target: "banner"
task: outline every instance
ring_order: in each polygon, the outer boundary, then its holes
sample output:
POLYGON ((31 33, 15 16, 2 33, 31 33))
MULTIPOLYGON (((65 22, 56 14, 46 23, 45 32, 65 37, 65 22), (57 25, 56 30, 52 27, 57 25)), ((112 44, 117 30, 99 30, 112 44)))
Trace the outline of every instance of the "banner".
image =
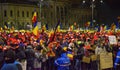
POLYGON ((113 64, 112 53, 101 53, 100 56, 100 63, 101 69, 113 68, 113 64))
POLYGON ((91 55, 91 59, 92 61, 96 61, 97 59, 97 55, 91 55))
POLYGON ((116 36, 110 36, 108 37, 109 39, 110 44, 117 44, 117 41, 116 36))
POLYGON ((85 56, 83 56, 82 61, 82 62, 86 63, 90 63, 90 58, 85 56))

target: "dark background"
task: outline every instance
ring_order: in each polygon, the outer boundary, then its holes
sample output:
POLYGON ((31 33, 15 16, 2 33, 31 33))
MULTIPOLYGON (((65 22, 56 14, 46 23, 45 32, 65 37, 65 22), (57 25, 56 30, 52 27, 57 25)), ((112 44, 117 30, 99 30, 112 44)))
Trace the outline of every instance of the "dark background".
POLYGON ((120 10, 120 0, 105 0, 105 3, 109 5, 112 9, 120 10))

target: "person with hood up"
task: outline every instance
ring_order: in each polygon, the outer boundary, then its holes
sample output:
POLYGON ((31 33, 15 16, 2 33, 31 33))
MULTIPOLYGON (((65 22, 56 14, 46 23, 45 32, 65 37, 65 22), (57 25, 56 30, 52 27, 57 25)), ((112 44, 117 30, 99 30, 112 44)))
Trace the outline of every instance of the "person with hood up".
POLYGON ((34 70, 34 63, 35 53, 33 47, 30 45, 28 45, 25 51, 27 62, 27 66, 26 64, 27 68, 26 70, 34 70))
POLYGON ((15 62, 15 52, 11 50, 7 50, 7 52, 5 54, 5 62, 3 66, 0 70, 19 70, 15 62))
POLYGON ((117 53, 116 60, 115 58, 114 66, 115 70, 119 70, 120 68, 120 46, 119 49, 117 53))
POLYGON ((63 52, 61 53, 61 57, 57 58, 54 63, 55 63, 56 67, 57 65, 57 70, 70 70, 69 67, 71 65, 70 60, 67 56, 67 53, 63 52))

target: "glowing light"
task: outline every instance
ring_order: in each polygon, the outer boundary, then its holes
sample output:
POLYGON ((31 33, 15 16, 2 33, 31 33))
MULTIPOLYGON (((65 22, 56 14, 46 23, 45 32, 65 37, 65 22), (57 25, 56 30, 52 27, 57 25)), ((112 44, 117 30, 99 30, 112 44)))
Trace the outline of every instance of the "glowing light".
POLYGON ((83 0, 83 4, 84 3, 87 1, 83 0))
POLYGON ((103 3, 103 0, 102 0, 99 2, 103 3))

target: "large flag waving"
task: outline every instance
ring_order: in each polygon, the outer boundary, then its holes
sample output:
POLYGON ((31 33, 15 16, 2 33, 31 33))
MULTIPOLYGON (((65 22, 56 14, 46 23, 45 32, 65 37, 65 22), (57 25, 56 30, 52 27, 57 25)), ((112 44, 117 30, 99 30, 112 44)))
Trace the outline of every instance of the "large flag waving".
POLYGON ((32 31, 34 35, 38 35, 38 29, 39 29, 37 25, 37 13, 35 11, 32 18, 33 27, 33 31, 32 31))

